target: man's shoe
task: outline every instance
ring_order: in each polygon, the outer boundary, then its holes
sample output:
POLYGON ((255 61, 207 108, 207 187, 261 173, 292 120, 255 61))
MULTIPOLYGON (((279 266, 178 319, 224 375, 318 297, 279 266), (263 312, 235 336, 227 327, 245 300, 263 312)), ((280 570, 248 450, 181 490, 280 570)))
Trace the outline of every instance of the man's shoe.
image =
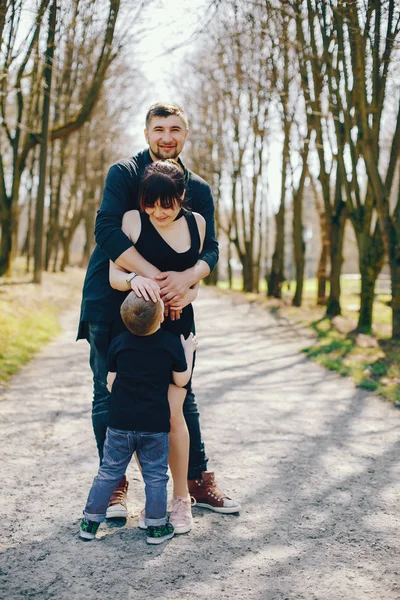
POLYGON ((188 480, 189 493, 196 501, 197 506, 209 509, 219 513, 228 514, 235 513, 240 511, 240 505, 221 491, 216 485, 214 472, 209 471, 201 472, 201 479, 188 480))
POLYGON ((181 534, 189 532, 191 530, 193 521, 192 517, 191 506, 191 500, 189 494, 186 498, 179 496, 173 499, 172 503, 172 507, 170 515, 170 521, 174 528, 175 534, 181 534))
POLYGON ((145 522, 145 509, 142 509, 140 513, 139 512, 138 527, 139 528, 143 530, 147 530, 147 526, 145 522))
POLYGON ((81 521, 79 537, 85 540, 93 540, 95 537, 98 529, 100 525, 100 523, 89 520, 85 518, 81 521))
POLYGON ((146 540, 148 544, 160 544, 167 540, 172 538, 174 535, 174 528, 171 523, 167 522, 163 525, 159 526, 147 526, 147 536, 146 540))
POLYGON ((127 518, 128 514, 127 505, 127 492, 129 483, 126 479, 125 474, 121 479, 114 491, 107 509, 106 514, 106 519, 119 518, 127 518))

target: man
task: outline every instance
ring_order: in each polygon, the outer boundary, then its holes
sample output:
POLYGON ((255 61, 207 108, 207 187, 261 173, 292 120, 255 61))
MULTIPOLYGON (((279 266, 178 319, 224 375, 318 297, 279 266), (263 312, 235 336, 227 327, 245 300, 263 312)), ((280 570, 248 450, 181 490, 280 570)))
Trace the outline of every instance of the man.
MULTIPOLYGON (((90 365, 93 372, 94 392, 92 420, 100 461, 103 455, 103 447, 108 421, 110 396, 106 386, 107 369, 106 360, 111 337, 112 322, 116 317, 124 298, 119 291, 112 289, 109 284, 109 259, 126 270, 132 279, 136 272, 154 279, 159 283, 161 295, 166 305, 172 305, 184 297, 189 288, 208 275, 215 266, 218 259, 218 244, 215 238, 213 197, 210 188, 205 181, 184 167, 186 194, 186 203, 193 211, 201 213, 206 221, 206 234, 203 250, 195 266, 182 272, 161 273, 138 253, 129 239, 121 230, 122 217, 127 210, 138 209, 138 195, 143 174, 147 165, 156 160, 178 159, 188 135, 188 121, 182 108, 177 105, 159 103, 150 107, 146 117, 146 128, 144 132, 149 148, 128 159, 115 163, 108 172, 101 206, 98 212, 95 228, 96 245, 90 260, 84 284, 79 333, 77 338, 86 338, 90 345, 90 365)), ((232 513, 240 511, 240 505, 217 489, 213 472, 207 471, 207 459, 201 435, 198 411, 194 395, 191 390, 187 394, 184 406, 184 413, 190 436, 190 449, 188 478, 189 492, 196 500, 198 505, 222 513, 232 513)), ((107 513, 108 518, 127 516, 126 499, 128 484, 124 475, 113 495, 107 513)))

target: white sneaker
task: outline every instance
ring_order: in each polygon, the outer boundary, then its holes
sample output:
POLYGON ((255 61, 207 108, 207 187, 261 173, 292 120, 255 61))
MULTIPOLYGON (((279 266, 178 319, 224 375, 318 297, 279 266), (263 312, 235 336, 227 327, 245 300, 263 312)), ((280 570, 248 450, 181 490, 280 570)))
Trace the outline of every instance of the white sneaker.
POLYGON ((189 532, 191 530, 193 521, 192 517, 191 506, 191 500, 189 494, 187 497, 183 497, 179 496, 173 499, 172 503, 172 507, 169 520, 174 528, 175 534, 181 534, 189 532))

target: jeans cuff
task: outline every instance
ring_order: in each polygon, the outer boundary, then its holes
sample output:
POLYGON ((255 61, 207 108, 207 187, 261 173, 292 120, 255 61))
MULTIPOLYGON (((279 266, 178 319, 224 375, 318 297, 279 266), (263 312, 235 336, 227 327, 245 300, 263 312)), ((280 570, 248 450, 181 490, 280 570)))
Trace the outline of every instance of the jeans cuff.
POLYGON ((164 516, 166 517, 156 519, 146 518, 145 517, 145 522, 146 526, 160 526, 166 524, 167 520, 167 516, 164 516))
POLYGON ((94 522, 101 523, 105 521, 106 519, 106 514, 91 514, 84 511, 83 512, 84 518, 86 518, 86 519, 94 522))

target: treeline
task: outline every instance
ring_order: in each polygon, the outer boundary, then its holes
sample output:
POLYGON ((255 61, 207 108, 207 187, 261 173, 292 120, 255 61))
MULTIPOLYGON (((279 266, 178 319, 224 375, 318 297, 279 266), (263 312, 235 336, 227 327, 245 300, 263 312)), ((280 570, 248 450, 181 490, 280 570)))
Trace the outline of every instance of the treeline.
POLYGON ((357 241, 361 282, 361 303, 358 328, 368 332, 372 326, 375 283, 386 259, 389 263, 392 289, 393 337, 400 338, 400 192, 399 171, 400 127, 400 5, 394 0, 339 0, 323 2, 316 0, 246 1, 220 0, 218 12, 192 59, 188 58, 186 102, 195 124, 191 137, 190 156, 193 167, 212 184, 216 202, 217 227, 220 237, 228 240, 228 271, 231 279, 230 257, 235 254, 242 266, 244 291, 258 291, 260 273, 265 271, 269 295, 280 298, 285 276, 285 223, 290 205, 296 285, 293 303, 298 307, 302 304, 306 248, 303 219, 305 188, 309 188, 319 216, 322 240, 318 271, 318 302, 325 303, 328 317, 340 314, 340 284, 345 223, 350 220, 357 241), (268 195, 268 169, 279 139, 281 181, 279 205, 275 215, 275 233, 272 256, 269 252, 268 227, 272 205, 268 195))
POLYGON ((84 223, 86 238, 81 263, 86 264, 92 248, 95 213, 100 202, 103 183, 108 167, 121 153, 128 118, 133 115, 127 109, 126 81, 134 82, 137 75, 124 61, 124 44, 132 43, 132 32, 140 10, 116 0, 100 2, 92 0, 41 0, 35 4, 27 0, 0 0, 1 81, 0 96, 1 125, 0 132, 0 275, 10 273, 13 258, 16 254, 18 239, 23 238, 23 250, 28 270, 34 267, 34 281, 40 282, 42 269, 63 270, 70 260, 71 243, 79 224, 84 223), (25 231, 19 231, 23 222, 25 231))

